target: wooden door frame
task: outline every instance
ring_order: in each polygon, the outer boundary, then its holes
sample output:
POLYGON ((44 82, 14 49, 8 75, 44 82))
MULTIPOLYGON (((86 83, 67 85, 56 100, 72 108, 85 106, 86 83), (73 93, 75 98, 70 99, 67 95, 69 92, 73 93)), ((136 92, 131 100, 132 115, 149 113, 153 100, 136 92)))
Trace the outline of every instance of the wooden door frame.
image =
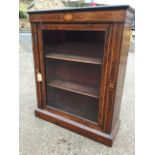
MULTIPOLYGON (((99 130, 105 130, 105 119, 107 114, 106 109, 106 101, 107 91, 108 75, 107 73, 110 67, 109 60, 110 62, 111 43, 112 36, 111 32, 113 28, 112 25, 112 24, 103 23, 83 24, 56 24, 52 23, 50 24, 42 23, 44 24, 39 23, 38 25, 37 23, 37 32, 36 30, 38 41, 38 51, 40 66, 40 71, 42 74, 42 78, 43 80, 41 84, 41 98, 42 104, 41 108, 47 110, 65 117, 71 119, 89 126, 95 128, 99 130), (74 117, 73 115, 62 112, 53 108, 49 108, 46 103, 46 87, 44 59, 43 50, 42 34, 42 30, 84 30, 101 31, 105 31, 106 35, 105 39, 105 43, 103 60, 101 75, 102 73, 101 80, 101 84, 99 100, 98 123, 94 123, 88 120, 78 118, 77 116, 74 117)), ((38 106, 39 108, 41 107, 39 106, 38 106)))

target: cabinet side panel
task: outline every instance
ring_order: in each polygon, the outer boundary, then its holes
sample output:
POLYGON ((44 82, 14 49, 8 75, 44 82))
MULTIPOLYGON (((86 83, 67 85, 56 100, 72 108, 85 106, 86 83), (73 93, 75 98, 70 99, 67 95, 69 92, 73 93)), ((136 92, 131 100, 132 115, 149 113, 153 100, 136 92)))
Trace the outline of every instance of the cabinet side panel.
POLYGON ((106 87, 106 95, 105 102, 106 104, 104 108, 104 131, 107 133, 111 133, 111 129, 113 116, 114 106, 115 93, 116 89, 117 77, 119 64, 120 52, 122 38, 123 30, 123 24, 121 23, 114 23, 112 26, 112 35, 110 43, 110 53, 108 61, 109 66, 108 69, 107 75, 108 81, 106 87))
POLYGON ((38 108, 42 109, 42 98, 41 87, 41 83, 39 82, 37 82, 37 73, 40 72, 40 67, 39 63, 40 65, 39 58, 38 44, 37 35, 37 25, 34 23, 31 24, 32 40, 33 49, 34 65, 35 78, 36 82, 36 90, 37 100, 37 104, 38 108))
POLYGON ((114 110, 113 115, 112 128, 112 130, 119 119, 120 109, 121 103, 123 92, 124 83, 125 79, 126 69, 128 53, 130 41, 130 37, 131 33, 130 26, 129 24, 124 24, 123 34, 122 38, 121 51, 120 55, 119 66, 117 78, 116 92, 115 95, 114 110))

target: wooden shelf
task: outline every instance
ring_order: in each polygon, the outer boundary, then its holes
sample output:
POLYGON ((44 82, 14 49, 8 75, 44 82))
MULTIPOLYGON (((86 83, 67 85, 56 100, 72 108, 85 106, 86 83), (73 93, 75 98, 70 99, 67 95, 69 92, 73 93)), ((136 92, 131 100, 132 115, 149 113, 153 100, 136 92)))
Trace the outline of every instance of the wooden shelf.
POLYGON ((49 54, 48 54, 44 57, 48 58, 62 60, 76 62, 86 63, 91 64, 101 65, 102 63, 100 59, 98 58, 93 58, 81 56, 72 55, 66 54, 55 53, 51 53, 49 54))
POLYGON ((52 80, 46 84, 49 86, 50 86, 61 89, 76 93, 87 96, 95 98, 98 98, 99 96, 98 89, 94 88, 95 87, 90 87, 81 85, 70 82, 58 80, 52 80))

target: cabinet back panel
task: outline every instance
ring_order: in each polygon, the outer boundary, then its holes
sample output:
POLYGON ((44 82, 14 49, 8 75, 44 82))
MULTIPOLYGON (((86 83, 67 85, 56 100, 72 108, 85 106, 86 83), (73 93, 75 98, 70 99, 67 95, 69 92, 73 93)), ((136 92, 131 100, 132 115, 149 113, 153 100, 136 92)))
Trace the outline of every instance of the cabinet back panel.
POLYGON ((57 79, 62 80, 79 84, 83 84, 83 85, 95 87, 99 88, 101 75, 101 66, 87 64, 83 64, 74 62, 56 61, 46 60, 46 75, 47 81, 51 81, 53 79, 57 79))
POLYGON ((49 106, 57 109, 74 115, 80 117, 87 119, 94 122, 97 122, 98 114, 98 99, 91 98, 86 96, 84 96, 71 92, 69 92, 61 90, 54 88, 48 86, 47 89, 47 105, 49 106))
POLYGON ((76 31, 78 30, 72 31, 54 30, 44 30, 43 33, 43 38, 44 48, 45 54, 54 53, 70 54, 75 55, 83 56, 94 57, 102 58, 103 54, 104 46, 105 32, 103 31, 76 31))

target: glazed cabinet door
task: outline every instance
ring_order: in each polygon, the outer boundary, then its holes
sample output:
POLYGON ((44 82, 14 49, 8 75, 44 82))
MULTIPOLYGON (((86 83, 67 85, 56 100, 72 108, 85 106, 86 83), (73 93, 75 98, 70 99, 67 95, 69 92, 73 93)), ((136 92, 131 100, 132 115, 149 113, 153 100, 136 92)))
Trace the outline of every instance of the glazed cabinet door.
POLYGON ((42 98, 43 109, 62 115, 65 117, 69 118, 93 127, 101 129, 104 124, 103 119, 103 115, 104 115, 102 110, 105 104, 103 100, 105 93, 106 81, 106 67, 108 54, 108 50, 110 35, 110 25, 106 24, 38 24, 38 44, 40 59, 42 80, 41 84, 42 98))

